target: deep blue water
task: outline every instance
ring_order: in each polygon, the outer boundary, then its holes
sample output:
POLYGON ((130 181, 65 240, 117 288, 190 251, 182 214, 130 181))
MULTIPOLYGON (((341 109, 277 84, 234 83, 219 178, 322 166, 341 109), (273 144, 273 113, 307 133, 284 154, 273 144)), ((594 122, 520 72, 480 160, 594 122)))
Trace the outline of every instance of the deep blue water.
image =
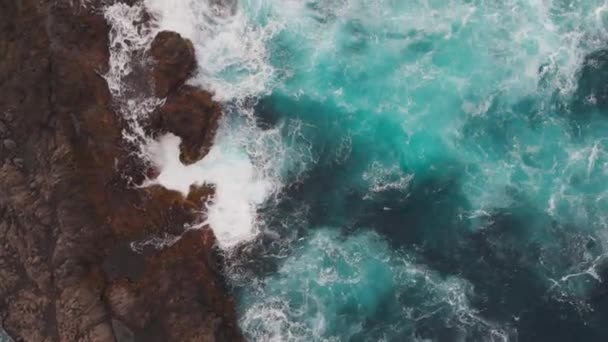
POLYGON ((255 99, 254 112, 260 128, 278 130, 291 157, 278 166, 284 186, 279 194, 258 211, 265 235, 246 248, 251 259, 234 267, 242 329, 254 341, 608 341, 608 268, 606 252, 608 213, 608 49, 608 9, 602 1, 553 1, 397 0, 271 1, 248 1, 238 5, 259 28, 279 19, 283 26, 267 43, 274 81, 271 91, 255 99))

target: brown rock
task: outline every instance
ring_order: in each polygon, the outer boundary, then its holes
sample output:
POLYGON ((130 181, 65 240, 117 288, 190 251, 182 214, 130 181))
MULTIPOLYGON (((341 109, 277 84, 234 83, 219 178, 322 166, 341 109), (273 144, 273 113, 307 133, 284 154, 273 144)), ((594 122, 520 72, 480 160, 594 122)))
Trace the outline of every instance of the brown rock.
MULTIPOLYGON (((184 224, 200 219, 196 212, 213 189, 198 188, 186 200, 181 194, 156 187, 143 189, 133 188, 124 173, 134 179, 142 179, 147 166, 132 157, 132 147, 124 142, 121 135, 126 124, 117 112, 102 74, 108 68, 108 27, 98 8, 108 0, 93 0, 80 7, 77 1, 0 1, 0 118, 2 122, 2 147, 15 155, 0 164, 0 288, 0 317, 5 330, 17 341, 115 341, 131 334, 143 340, 183 341, 196 340, 240 341, 242 337, 236 323, 234 304, 223 284, 219 259, 215 255, 213 233, 208 229, 184 232, 184 224), (124 251, 131 241, 166 235, 178 237, 182 238, 171 246, 146 251, 141 255, 124 251), (124 325, 117 328, 116 319, 124 325)), ((156 44, 154 53, 166 56, 156 62, 155 77, 163 76, 169 99, 154 121, 158 132, 174 131, 184 138, 184 149, 193 160, 202 155, 212 140, 220 110, 207 93, 191 88, 176 90, 192 70, 193 51, 191 44, 165 33, 156 44), (187 121, 187 114, 204 116, 187 121), (169 118, 169 113, 179 113, 176 118, 169 118)))
POLYGON ((212 100, 212 95, 203 90, 190 86, 184 86, 175 94, 168 97, 164 105, 152 115, 150 123, 150 129, 154 132, 162 134, 170 132, 182 138, 182 142, 180 148, 182 153, 180 157, 184 163, 189 164, 202 158, 208 151, 211 145, 217 129, 219 120, 221 116, 221 109, 217 103, 212 100))
POLYGON ((192 230, 185 232, 181 239, 165 250, 151 252, 146 259, 145 272, 137 281, 117 281, 112 283, 106 292, 107 301, 114 310, 113 314, 133 329, 136 340, 143 340, 148 332, 146 328, 152 325, 161 326, 163 333, 168 341, 237 341, 242 338, 235 325, 236 317, 232 309, 233 301, 225 295, 216 264, 215 239, 211 231, 207 228, 199 230, 192 230))
POLYGON ((191 41, 183 38, 177 33, 168 31, 161 31, 153 40, 150 51, 152 57, 154 61, 154 65, 152 74, 156 96, 161 97, 165 97, 184 83, 194 70, 196 66, 195 51, 191 41))
POLYGON ((13 296, 11 296, 11 300, 8 305, 7 316, 3 323, 9 334, 13 331, 17 330, 21 333, 15 337, 19 340, 28 341, 43 341, 48 334, 45 313, 48 309, 49 305, 49 301, 46 297, 30 288, 24 288, 19 291, 13 296))

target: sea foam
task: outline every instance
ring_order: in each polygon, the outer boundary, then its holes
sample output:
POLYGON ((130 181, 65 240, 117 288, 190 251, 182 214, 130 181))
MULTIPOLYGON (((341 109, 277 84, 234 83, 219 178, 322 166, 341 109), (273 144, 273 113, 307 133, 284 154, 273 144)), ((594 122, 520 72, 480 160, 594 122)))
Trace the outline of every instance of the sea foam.
POLYGON ((269 63, 269 54, 266 43, 279 31, 280 27, 274 20, 264 25, 252 24, 242 2, 226 1, 221 2, 189 0, 184 1, 174 0, 145 0, 145 7, 156 18, 159 29, 176 31, 192 41, 197 52, 198 72, 189 82, 212 92, 217 101, 231 101, 264 94, 269 91, 269 86, 274 76, 274 69, 269 63))
POLYGON ((191 165, 184 165, 179 159, 179 145, 182 139, 172 134, 167 134, 156 140, 152 140, 146 148, 146 152, 160 174, 154 179, 146 181, 145 186, 158 184, 168 189, 181 192, 184 196, 188 194, 192 185, 213 185, 215 189, 215 195, 207 207, 207 219, 203 224, 209 224, 214 231, 220 247, 227 249, 255 237, 257 231, 254 221, 257 206, 263 203, 272 186, 267 180, 257 177, 254 168, 247 155, 236 146, 227 146, 220 143, 214 145, 207 155, 200 161, 191 165))
POLYGON ((123 114, 131 126, 124 134, 125 138, 138 146, 140 156, 159 170, 159 177, 146 181, 142 186, 158 185, 187 195, 193 185, 207 185, 215 187, 215 194, 207 205, 205 222, 214 230, 219 246, 227 250, 256 236, 259 230, 256 224, 256 209, 280 187, 279 174, 277 165, 283 155, 278 130, 260 131, 248 108, 242 106, 242 100, 269 92, 274 70, 269 64, 266 43, 278 30, 278 25, 252 25, 240 4, 227 2, 221 4, 205 1, 185 1, 147 0, 135 5, 115 4, 106 8, 105 16, 110 25, 110 70, 105 76, 112 94, 119 100, 123 114), (129 97, 129 84, 125 81, 131 72, 133 63, 147 63, 142 59, 157 32, 164 30, 174 31, 191 40, 195 46, 198 70, 189 83, 212 92, 214 99, 234 108, 225 114, 232 117, 223 120, 212 148, 204 158, 195 164, 185 166, 179 159, 180 137, 169 134, 154 139, 145 135, 139 123, 165 100, 149 96, 138 98, 129 97), (152 21, 142 21, 144 12, 152 14, 152 21))
POLYGON ((380 340, 397 326, 396 336, 413 340, 442 339, 442 332, 459 335, 453 339, 501 341, 555 333, 538 328, 564 321, 562 314, 551 311, 602 304, 584 302, 598 281, 605 261, 608 196, 604 181, 608 166, 602 120, 589 120, 577 137, 570 128, 580 119, 565 111, 577 86, 580 69, 586 54, 605 47, 606 11, 605 0, 574 2, 530 0, 482 1, 244 0, 219 8, 216 1, 175 1, 145 0, 145 8, 155 16, 150 30, 173 29, 193 41, 199 63, 197 75, 188 82, 211 91, 228 108, 212 149, 204 159, 187 167, 178 160, 179 138, 169 135, 143 141, 143 155, 159 169, 161 176, 148 182, 186 193, 193 184, 215 185, 216 194, 207 207, 207 222, 213 228, 222 247, 228 250, 255 237, 261 231, 260 211, 287 182, 296 189, 274 211, 284 229, 296 230, 292 241, 283 238, 279 258, 269 246, 261 260, 277 259, 274 271, 247 279, 239 305, 243 331, 251 338, 280 341, 361 339, 380 340), (272 94, 263 100, 278 119, 271 129, 259 129, 252 112, 258 97, 272 94), (302 208, 310 225, 302 229, 291 214, 302 208), (396 244, 403 253, 390 251, 396 244))

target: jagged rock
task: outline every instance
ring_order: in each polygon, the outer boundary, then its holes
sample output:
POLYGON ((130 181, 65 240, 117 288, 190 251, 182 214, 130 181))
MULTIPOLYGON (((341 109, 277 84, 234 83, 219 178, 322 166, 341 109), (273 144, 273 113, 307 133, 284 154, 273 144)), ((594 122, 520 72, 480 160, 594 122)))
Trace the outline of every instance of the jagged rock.
POLYGON ((170 132, 182 138, 181 149, 181 158, 184 163, 188 164, 198 160, 207 153, 212 143, 213 138, 217 129, 219 120, 221 116, 221 109, 208 92, 191 86, 183 86, 178 92, 168 97, 165 104, 152 115, 150 121, 150 129, 160 134, 170 132))
POLYGON ((220 271, 213 266, 215 238, 209 229, 187 231, 181 239, 167 249, 151 252, 146 259, 145 273, 137 281, 117 281, 112 283, 106 292, 106 296, 114 309, 114 315, 134 330, 135 340, 144 340, 146 327, 152 324, 159 324, 163 326, 171 326, 176 329, 165 330, 168 340, 179 341, 212 341, 216 340, 229 341, 237 340, 241 337, 233 332, 238 331, 234 325, 235 319, 233 310, 225 310, 234 304, 226 297, 222 289, 222 284, 215 275, 220 271), (205 303, 207 310, 201 310, 200 303, 205 303), (208 328, 196 330, 196 326, 208 328), (230 316, 224 316, 231 311, 230 316))
MULTIPOLYGON (((82 7, 76 1, 0 1, 0 92, 0 114, 3 148, 15 154, 0 165, 0 293, 0 316, 4 329, 17 341, 115 341, 117 337, 116 319, 141 340, 183 341, 196 340, 240 341, 242 337, 236 325, 233 300, 227 295, 215 255, 213 234, 209 228, 184 233, 184 224, 197 220, 201 198, 212 194, 212 189, 205 188, 194 191, 200 197, 184 199, 181 194, 156 187, 143 189, 131 187, 123 174, 143 178, 146 167, 133 158, 129 145, 124 142, 121 135, 126 124, 117 112, 102 74, 108 67, 108 27, 98 8, 108 0, 92 0, 82 7), (117 251, 117 246, 163 234, 183 237, 172 246, 139 255, 117 251), (117 267, 121 262, 127 269, 117 267)), ((220 110, 203 91, 185 89, 169 95, 167 113, 180 106, 195 116, 194 106, 200 106, 211 114, 204 119, 191 120, 196 129, 186 130, 181 121, 165 118, 157 128, 182 134, 193 154, 200 156, 212 139, 220 110), (204 138, 194 139, 195 132, 201 133, 204 138)), ((177 67, 177 78, 167 83, 167 92, 175 91, 193 68, 182 69, 182 55, 190 53, 171 37, 165 47, 175 47, 179 53, 169 55, 165 63, 157 63, 157 71, 167 73, 170 67, 177 67)))
POLYGON ((164 105, 153 113, 148 123, 148 132, 152 134, 162 134, 170 132, 182 138, 180 159, 187 164, 197 161, 207 153, 212 142, 221 114, 221 110, 218 104, 212 100, 212 95, 201 89, 183 84, 196 68, 195 52, 192 43, 175 32, 163 31, 156 36, 151 45, 150 53, 154 59, 153 72, 153 86, 157 97, 167 97, 164 105))
POLYGON ((177 33, 168 31, 161 31, 154 39, 151 46, 150 52, 154 61, 154 65, 152 74, 156 96, 161 97, 165 97, 184 83, 194 70, 196 66, 195 51, 191 41, 183 38, 177 33))

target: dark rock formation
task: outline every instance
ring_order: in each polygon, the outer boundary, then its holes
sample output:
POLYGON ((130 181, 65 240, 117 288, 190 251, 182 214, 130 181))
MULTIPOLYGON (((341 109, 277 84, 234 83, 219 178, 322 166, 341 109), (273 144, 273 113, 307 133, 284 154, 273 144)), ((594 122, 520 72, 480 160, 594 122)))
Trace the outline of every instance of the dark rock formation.
POLYGON ((182 85, 196 68, 195 51, 190 41, 173 32, 162 31, 156 36, 151 45, 150 52, 154 62, 152 66, 152 81, 151 88, 155 90, 155 95, 159 97, 167 97, 164 105, 153 113, 149 121, 148 132, 153 135, 171 132, 182 138, 181 151, 181 158, 184 163, 191 163, 201 158, 207 153, 217 128, 221 111, 217 103, 213 101, 209 93, 195 87, 182 85))
POLYGON ((157 97, 166 97, 171 92, 184 83, 195 69, 196 65, 195 52, 192 43, 188 40, 183 39, 180 35, 174 32, 162 31, 154 38, 150 50, 154 62, 154 69, 152 74, 155 86, 155 92, 157 97))
POLYGON ((219 107, 212 99, 210 94, 199 89, 189 86, 183 86, 175 93, 168 97, 164 105, 152 114, 150 121, 150 128, 153 132, 162 133, 171 132, 182 138, 181 149, 182 153, 180 157, 184 163, 188 164, 198 160, 207 153, 213 139, 218 126, 218 122, 221 112, 219 107))
POLYGON ((212 267, 216 262, 208 251, 212 249, 215 242, 210 229, 201 231, 189 231, 170 248, 150 255, 145 259, 145 271, 132 279, 123 277, 113 281, 107 290, 107 297, 116 317, 128 325, 137 336, 146 336, 145 341, 157 340, 162 341, 212 341, 216 340, 231 341, 235 338, 233 333, 234 327, 228 326, 217 312, 232 312, 232 304, 217 294, 222 285, 216 277, 208 277, 218 271, 212 267))
MULTIPOLYGON (((120 137, 125 124, 117 112, 102 75, 108 68, 108 28, 98 9, 101 4, 89 0, 90 9, 71 1, 42 2, 34 0, 0 1, 0 184, 0 324, 17 341, 240 341, 242 337, 236 325, 234 305, 223 284, 212 231, 206 228, 184 232, 183 225, 199 219, 193 209, 199 209, 201 199, 212 193, 212 189, 197 189, 185 200, 180 194, 156 187, 141 189, 131 187, 128 179, 142 179, 146 167, 131 157, 130 148, 120 137), (175 236, 177 241, 162 248, 145 248, 139 255, 128 248, 130 242, 166 235, 175 236)), ((168 100, 163 111, 195 115, 200 112, 206 119, 169 118, 161 114, 153 126, 160 132, 173 131, 184 138, 187 155, 193 158, 203 155, 216 127, 219 109, 203 91, 187 88, 177 90, 185 78, 179 75, 179 81, 167 83, 168 100), (203 138, 195 139, 196 132, 203 132, 203 138)), ((157 68, 169 68, 175 56, 169 55, 169 63, 163 63, 162 53, 157 51, 157 68)))

